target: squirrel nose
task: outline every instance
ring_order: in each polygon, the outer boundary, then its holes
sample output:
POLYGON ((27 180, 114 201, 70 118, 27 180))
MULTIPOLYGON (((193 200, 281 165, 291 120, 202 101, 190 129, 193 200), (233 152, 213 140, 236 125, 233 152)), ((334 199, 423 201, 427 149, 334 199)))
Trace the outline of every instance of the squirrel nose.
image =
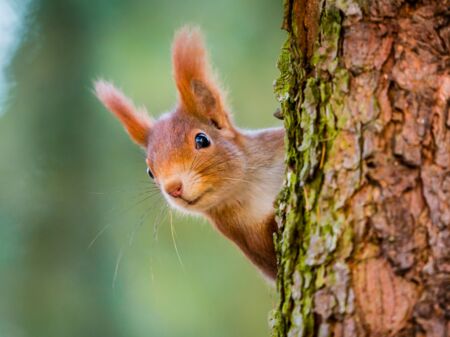
POLYGON ((183 190, 181 181, 173 181, 175 182, 171 182, 165 185, 165 189, 168 194, 175 198, 177 198, 181 197, 183 190))

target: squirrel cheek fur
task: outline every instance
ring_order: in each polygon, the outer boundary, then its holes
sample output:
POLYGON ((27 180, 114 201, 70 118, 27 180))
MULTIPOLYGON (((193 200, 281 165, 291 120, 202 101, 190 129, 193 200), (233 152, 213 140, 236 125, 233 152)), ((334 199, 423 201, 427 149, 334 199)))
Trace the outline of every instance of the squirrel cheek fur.
POLYGON ((124 126, 132 140, 147 151, 147 165, 164 196, 172 206, 184 211, 204 215, 226 237, 234 242, 250 260, 270 279, 276 278, 277 268, 272 234, 276 231, 273 203, 281 187, 284 170, 284 129, 278 128, 244 132, 234 126, 226 105, 224 96, 210 70, 200 32, 197 28, 184 27, 176 35, 173 43, 172 56, 175 81, 179 98, 177 108, 153 122, 144 109, 138 110, 130 99, 111 84, 100 80, 95 83, 96 95, 124 126))

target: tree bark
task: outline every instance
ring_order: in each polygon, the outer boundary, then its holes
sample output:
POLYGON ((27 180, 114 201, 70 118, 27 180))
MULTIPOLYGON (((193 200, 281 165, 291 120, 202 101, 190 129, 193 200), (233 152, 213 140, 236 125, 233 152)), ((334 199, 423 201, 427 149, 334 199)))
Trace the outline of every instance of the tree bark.
POLYGON ((289 33, 279 59, 280 76, 274 86, 287 132, 287 173, 284 187, 277 202, 279 231, 275 240, 279 269, 277 284, 279 302, 272 316, 273 336, 450 336, 450 2, 446 0, 286 0, 283 28, 289 33))

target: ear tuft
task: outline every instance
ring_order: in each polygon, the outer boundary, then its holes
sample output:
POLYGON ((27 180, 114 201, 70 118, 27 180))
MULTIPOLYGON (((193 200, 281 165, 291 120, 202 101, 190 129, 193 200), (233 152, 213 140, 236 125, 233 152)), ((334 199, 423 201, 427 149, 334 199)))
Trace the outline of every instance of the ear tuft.
POLYGON ((222 126, 228 126, 229 122, 228 116, 226 112, 221 91, 215 81, 210 68, 206 51, 204 47, 202 35, 199 28, 195 27, 185 26, 177 32, 174 39, 172 52, 174 76, 176 84, 179 94, 180 104, 183 109, 189 113, 194 114, 198 117, 217 120, 222 126))
POLYGON ((125 128, 134 142, 144 147, 146 146, 151 123, 149 116, 144 109, 140 110, 135 107, 131 100, 112 84, 103 80, 99 80, 94 83, 95 89, 95 93, 98 98, 105 106, 109 110, 118 118, 125 128))

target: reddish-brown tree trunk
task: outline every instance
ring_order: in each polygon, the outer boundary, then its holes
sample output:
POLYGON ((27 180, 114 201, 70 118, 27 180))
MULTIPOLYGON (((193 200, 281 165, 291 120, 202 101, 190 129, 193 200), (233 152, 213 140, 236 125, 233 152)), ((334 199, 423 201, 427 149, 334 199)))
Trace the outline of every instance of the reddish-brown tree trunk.
POLYGON ((272 319, 274 336, 450 336, 450 2, 446 0, 405 1, 398 0, 286 0, 284 28, 289 34, 279 62, 281 75, 276 84, 276 92, 281 103, 288 138, 287 153, 288 172, 284 189, 278 201, 280 233, 276 239, 279 267, 278 286, 280 301, 272 319))

